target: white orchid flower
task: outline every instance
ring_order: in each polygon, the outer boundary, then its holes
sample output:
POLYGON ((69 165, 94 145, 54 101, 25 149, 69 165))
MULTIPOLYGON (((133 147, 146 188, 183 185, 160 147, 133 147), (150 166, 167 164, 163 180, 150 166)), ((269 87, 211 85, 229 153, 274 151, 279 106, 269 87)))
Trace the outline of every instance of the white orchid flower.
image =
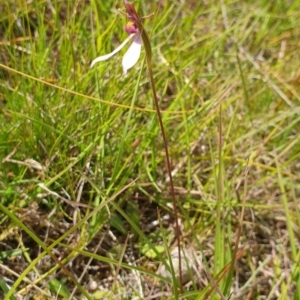
POLYGON ((135 65, 138 60, 140 56, 141 50, 141 35, 137 29, 135 30, 131 30, 136 32, 130 34, 126 40, 118 47, 112 52, 108 54, 101 56, 98 57, 92 61, 91 66, 92 67, 98 62, 100 62, 109 59, 122 49, 130 40, 134 39, 133 42, 123 57, 122 62, 123 70, 124 74, 127 74, 127 71, 135 65))
POLYGON ((127 74, 127 71, 135 65, 138 60, 140 56, 141 50, 141 39, 144 42, 146 51, 151 57, 151 48, 148 36, 142 24, 141 20, 144 19, 149 18, 153 16, 153 14, 149 15, 150 16, 139 17, 134 7, 126 0, 124 0, 124 4, 126 9, 126 13, 119 11, 123 14, 126 15, 129 20, 129 22, 125 25, 124 29, 130 36, 118 47, 112 52, 108 54, 98 57, 92 61, 91 66, 92 67, 98 62, 106 60, 113 56, 123 48, 129 41, 133 39, 133 42, 125 54, 123 58, 122 63, 124 74, 127 74))

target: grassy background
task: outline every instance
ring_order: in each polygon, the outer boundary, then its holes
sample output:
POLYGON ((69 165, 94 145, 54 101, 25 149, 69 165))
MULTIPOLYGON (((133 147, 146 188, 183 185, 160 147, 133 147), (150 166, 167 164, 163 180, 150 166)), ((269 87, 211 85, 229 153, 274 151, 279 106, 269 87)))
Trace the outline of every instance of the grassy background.
MULTIPOLYGON (((1 203, 0 224, 0 290, 47 299, 93 297, 112 299, 125 299, 131 295, 141 299, 156 295, 157 299, 179 298, 171 288, 179 286, 156 274, 158 264, 172 247, 174 236, 171 202, 162 141, 143 57, 125 78, 122 73, 121 58, 125 51, 91 69, 89 64, 95 57, 111 52, 127 37, 122 28, 127 21, 116 9, 123 8, 122 1, 66 0, 0 0, 0 106, 0 162, 0 191, 1 203), (50 251, 66 265, 72 277, 49 257, 50 251), (105 283, 109 286, 106 297, 92 286, 96 283, 105 291, 105 283), (130 275, 138 285, 131 284, 130 275)), ((168 139, 182 227, 182 239, 185 245, 201 251, 203 258, 202 287, 195 275, 194 285, 185 288, 185 299, 222 299, 212 284, 213 276, 226 300, 232 292, 231 299, 300 299, 299 249, 300 127, 300 53, 300 1, 177 1, 132 1, 142 16, 155 11, 155 17, 144 22, 153 46, 153 69, 168 139), (225 266, 236 260, 232 273, 225 266), (235 259, 235 243, 240 251, 239 259, 235 259)), ((6 299, 14 299, 9 293, 6 299)))

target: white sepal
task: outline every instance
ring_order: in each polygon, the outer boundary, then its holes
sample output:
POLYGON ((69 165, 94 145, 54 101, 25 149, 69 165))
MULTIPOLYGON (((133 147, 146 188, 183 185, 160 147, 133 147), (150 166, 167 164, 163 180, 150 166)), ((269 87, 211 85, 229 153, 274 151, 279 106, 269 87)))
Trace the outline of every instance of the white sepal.
POLYGON ((138 60, 140 56, 141 50, 141 34, 139 33, 137 33, 135 38, 133 42, 125 54, 123 58, 122 63, 124 74, 127 74, 128 69, 132 68, 136 63, 138 60))
POLYGON ((136 34, 130 34, 127 39, 119 46, 112 52, 106 55, 100 56, 93 60, 90 67, 92 68, 97 62, 100 62, 108 59, 114 55, 122 49, 136 34))

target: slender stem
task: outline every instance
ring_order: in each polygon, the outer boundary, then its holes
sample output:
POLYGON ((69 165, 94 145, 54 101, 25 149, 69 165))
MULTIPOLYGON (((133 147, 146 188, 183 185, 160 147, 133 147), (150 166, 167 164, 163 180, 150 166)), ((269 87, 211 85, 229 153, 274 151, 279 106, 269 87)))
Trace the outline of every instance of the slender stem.
MULTIPOLYGON (((149 37, 141 21, 141 19, 137 13, 133 5, 124 0, 124 4, 127 12, 127 16, 129 20, 133 22, 137 26, 141 33, 143 42, 145 48, 146 54, 147 68, 148 68, 151 85, 153 93, 154 101, 161 131, 163 139, 164 148, 166 156, 167 170, 169 176, 171 193, 173 204, 175 223, 175 230, 177 243, 178 253, 179 272, 180 294, 184 293, 183 292, 182 272, 181 263, 181 253, 180 236, 180 232, 178 220, 178 214, 175 193, 175 191, 171 169, 167 140, 164 128, 160 109, 159 104, 157 97, 155 85, 152 68, 152 56, 151 45, 149 37)), ((147 19, 150 16, 146 16, 147 19)))
POLYGON ((171 169, 170 157, 169 156, 168 144, 163 123, 160 109, 159 104, 157 97, 152 68, 151 57, 149 60, 147 55, 147 65, 153 94, 155 106, 163 139, 164 148, 166 156, 167 170, 170 182, 170 187, 173 205, 174 210, 175 226, 175 233, 177 242, 178 254, 179 273, 180 293, 181 295, 183 292, 182 270, 181 261, 181 253, 180 234, 180 230, 178 220, 178 213, 176 201, 175 191, 171 169))

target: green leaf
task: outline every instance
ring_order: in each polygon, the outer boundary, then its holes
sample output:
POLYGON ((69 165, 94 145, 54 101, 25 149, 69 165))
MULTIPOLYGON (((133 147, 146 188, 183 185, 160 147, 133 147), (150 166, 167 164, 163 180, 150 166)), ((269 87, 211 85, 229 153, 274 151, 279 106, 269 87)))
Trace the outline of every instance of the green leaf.
POLYGON ((62 283, 58 280, 56 279, 52 279, 49 283, 49 287, 51 291, 55 293, 55 294, 65 298, 69 298, 70 297, 70 293, 67 287, 62 283))
MULTIPOLYGON (((153 259, 157 257, 157 253, 152 249, 153 247, 151 248, 149 244, 145 244, 142 248, 141 250, 142 254, 149 258, 153 259)), ((163 246, 162 246, 159 245, 154 247, 158 253, 163 253, 165 249, 163 246)))
POLYGON ((112 214, 110 219, 110 223, 112 227, 116 229, 120 232, 125 235, 127 234, 127 230, 126 230, 123 222, 121 218, 116 214, 112 214))
POLYGON ((28 250, 28 248, 26 249, 17 249, 4 251, 0 252, 0 261, 6 258, 16 256, 28 250))
MULTIPOLYGON (((0 278, 0 287, 5 294, 9 292, 9 289, 6 283, 0 278)), ((12 295, 11 294, 10 300, 16 300, 16 298, 12 295)))

